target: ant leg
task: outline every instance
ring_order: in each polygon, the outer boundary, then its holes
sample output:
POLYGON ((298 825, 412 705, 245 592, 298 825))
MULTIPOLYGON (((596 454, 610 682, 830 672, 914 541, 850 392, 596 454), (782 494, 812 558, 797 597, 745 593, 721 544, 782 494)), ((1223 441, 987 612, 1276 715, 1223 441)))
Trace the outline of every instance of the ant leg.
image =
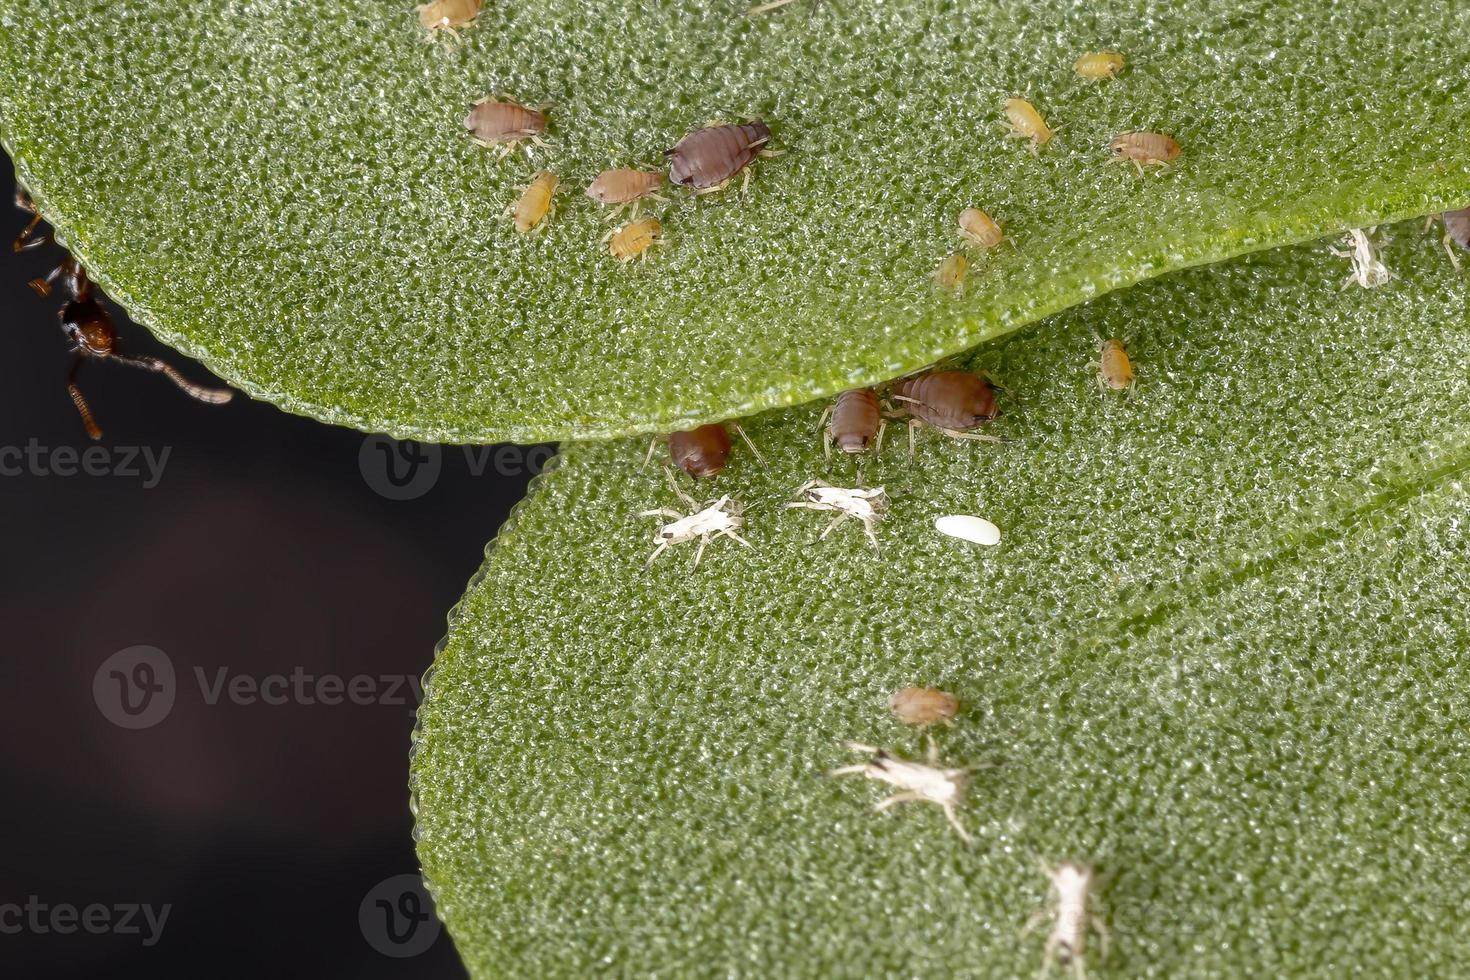
POLYGON ((84 356, 78 355, 74 360, 68 378, 68 393, 81 418, 89 437, 94 440, 100 440, 102 433, 95 421, 89 407, 76 382, 77 375, 84 360, 84 356))
POLYGON ((29 223, 13 242, 13 248, 15 252, 19 252, 31 249, 44 244, 47 240, 45 235, 35 236, 35 231, 42 219, 39 213, 32 211, 32 218, 29 223))
POLYGON ((193 383, 180 374, 176 369, 156 357, 130 357, 113 354, 108 359, 127 365, 163 374, 181 390, 196 400, 209 404, 225 404, 233 398, 234 391, 223 388, 210 388, 193 383))

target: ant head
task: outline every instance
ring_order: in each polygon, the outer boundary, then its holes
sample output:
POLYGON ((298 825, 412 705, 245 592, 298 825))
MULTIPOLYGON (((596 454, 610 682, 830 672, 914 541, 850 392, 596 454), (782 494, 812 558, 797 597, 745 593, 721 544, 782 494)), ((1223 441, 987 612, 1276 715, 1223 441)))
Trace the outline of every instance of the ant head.
POLYGON ((88 355, 105 357, 114 353, 116 342, 116 331, 109 314, 94 299, 72 300, 64 306, 60 315, 62 328, 77 350, 88 355))

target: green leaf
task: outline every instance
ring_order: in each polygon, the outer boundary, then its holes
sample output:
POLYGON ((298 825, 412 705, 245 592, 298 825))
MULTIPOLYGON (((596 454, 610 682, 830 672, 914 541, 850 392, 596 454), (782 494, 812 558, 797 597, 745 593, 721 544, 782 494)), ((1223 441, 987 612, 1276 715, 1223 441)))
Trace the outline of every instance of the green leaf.
POLYGON ((242 4, 128 0, 87 4, 0 0, 0 132, 49 219, 112 295, 158 335, 257 397, 327 421, 435 440, 522 441, 654 431, 791 404, 902 373, 1082 300, 1173 268, 1468 202, 1470 133, 1464 125, 1470 8, 1438 1, 1343 5, 1322 0, 1086 4, 1030 0, 978 4, 802 0, 765 16, 745 16, 745 1, 490 4, 460 42, 428 43, 408 0, 378 3, 278 0, 242 4), (749 192, 679 199, 661 210, 669 245, 640 267, 619 266, 599 241, 605 227, 581 188, 606 165, 662 166, 664 149, 713 116, 766 118, 785 156, 757 162, 749 192), (549 102, 551 150, 502 162, 468 141, 461 122, 471 101, 498 90, 528 103, 549 102), (968 204, 991 211, 1015 240, 979 265, 963 297, 941 296, 931 275, 957 243, 954 218, 968 204), (500 212, 543 165, 564 177, 561 211, 542 236, 520 238, 500 212), (1108 160, 1107 139, 1124 130, 1164 130, 1184 147, 1175 168, 1143 178, 1108 160), (1028 97, 1058 131, 1037 156, 1002 135, 1002 101, 1028 97), (1114 81, 1085 83, 1071 71, 1076 56, 1102 47, 1126 53, 1129 67, 1114 81))
POLYGON ((912 460, 900 435, 864 470, 844 456, 825 474, 814 405, 747 423, 770 469, 740 451, 702 495, 729 493, 745 505, 747 548, 715 541, 695 568, 693 544, 677 546, 645 571, 656 521, 638 513, 680 503, 638 440, 571 446, 502 533, 455 613, 431 679, 412 766, 420 856, 446 922, 472 975, 1028 976, 1040 966, 1045 933, 1021 934, 1048 891, 1037 861, 1086 860, 1105 874, 1098 909, 1112 931, 1111 951, 1088 950, 1088 972, 1110 976, 1436 976, 1455 972, 1468 939, 1462 883, 1470 789, 1462 771, 1470 743, 1470 543, 1465 476, 1470 460, 1470 291, 1433 239, 1402 225, 1384 257, 1400 278, 1378 289, 1338 288, 1348 263, 1317 242, 1183 273, 1101 299, 977 353, 974 362, 1010 387, 990 446, 922 433, 912 460), (983 765, 958 816, 976 840, 967 847, 932 804, 908 803, 874 814, 885 788, 856 776, 825 780, 822 772, 854 761, 845 739, 921 756, 923 737, 890 719, 886 696, 913 683, 941 686, 963 701, 957 724, 934 735, 946 763, 983 765), (813 476, 850 487, 861 473, 892 496, 876 557, 853 522, 818 540, 828 515, 781 508, 813 476), (1095 328, 1128 340, 1138 374, 1136 397, 1100 396, 1089 367, 1095 328), (984 550, 935 533, 932 519, 946 513, 983 515, 1002 529, 999 546, 984 550))

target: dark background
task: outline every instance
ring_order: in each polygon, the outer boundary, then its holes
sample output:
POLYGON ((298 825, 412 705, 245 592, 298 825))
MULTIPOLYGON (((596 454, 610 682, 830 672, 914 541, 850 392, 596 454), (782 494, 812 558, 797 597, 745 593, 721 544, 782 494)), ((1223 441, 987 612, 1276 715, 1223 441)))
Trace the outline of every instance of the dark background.
MULTIPOLYGON (((374 490, 359 463, 364 435, 298 418, 240 395, 224 407, 196 404, 161 377, 115 364, 90 363, 80 378, 116 464, 127 445, 171 450, 158 485, 145 490, 143 476, 42 475, 33 464, 0 479, 4 558, 0 611, 8 641, 0 665, 5 707, 1 728, 0 905, 36 900, 48 906, 139 903, 172 906, 157 945, 145 949, 142 935, 0 929, 0 975, 11 977, 463 977, 447 933, 416 957, 390 958, 369 945, 357 916, 365 895, 384 878, 417 871, 407 790, 407 759, 415 700, 410 692, 401 704, 207 703, 193 669, 244 675, 422 675, 450 610, 530 476, 474 471, 462 449, 445 447, 438 482, 414 500, 393 500, 374 490), (178 675, 176 701, 164 720, 141 731, 119 728, 100 711, 91 684, 105 658, 135 644, 164 650, 178 675)), ((92 446, 65 392, 70 355, 56 319, 61 300, 34 297, 25 281, 51 269, 65 254, 53 244, 13 256, 9 244, 27 217, 7 208, 0 226, 0 339, 0 449, 38 444, 49 469, 55 448, 92 446)), ((195 381, 210 380, 203 368, 164 348, 112 306, 127 351, 163 355, 195 381)), ((9 159, 2 159, 0 189, 12 185, 9 159)))

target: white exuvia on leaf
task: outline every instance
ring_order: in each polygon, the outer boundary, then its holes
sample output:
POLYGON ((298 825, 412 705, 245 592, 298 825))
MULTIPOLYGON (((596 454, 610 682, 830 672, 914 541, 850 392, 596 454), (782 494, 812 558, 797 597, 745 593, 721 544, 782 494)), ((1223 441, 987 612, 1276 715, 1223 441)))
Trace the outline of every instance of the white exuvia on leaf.
POLYGON ((968 768, 945 768, 938 765, 937 748, 931 738, 926 762, 908 761, 876 747, 854 742, 846 743, 848 748, 872 756, 868 761, 832 770, 829 775, 861 774, 869 778, 895 787, 899 792, 879 802, 873 809, 881 811, 901 802, 916 801, 931 802, 941 807, 949 823, 962 839, 969 843, 972 839, 959 822, 954 808, 963 800, 972 770, 968 768))
POLYGON ((1352 263, 1352 270, 1343 283, 1343 287, 1356 282, 1361 288, 1374 288, 1384 285, 1393 279, 1394 275, 1381 260, 1378 246, 1370 237, 1375 228, 1368 229, 1349 229, 1342 240, 1350 249, 1331 248, 1332 253, 1337 256, 1350 259, 1352 263))
POLYGON ((786 508, 798 508, 836 512, 836 516, 819 537, 824 540, 839 524, 849 518, 858 519, 863 525, 865 533, 876 551, 879 545, 873 530, 888 505, 884 487, 869 489, 835 487, 818 480, 811 480, 798 489, 798 501, 786 503, 786 508))

